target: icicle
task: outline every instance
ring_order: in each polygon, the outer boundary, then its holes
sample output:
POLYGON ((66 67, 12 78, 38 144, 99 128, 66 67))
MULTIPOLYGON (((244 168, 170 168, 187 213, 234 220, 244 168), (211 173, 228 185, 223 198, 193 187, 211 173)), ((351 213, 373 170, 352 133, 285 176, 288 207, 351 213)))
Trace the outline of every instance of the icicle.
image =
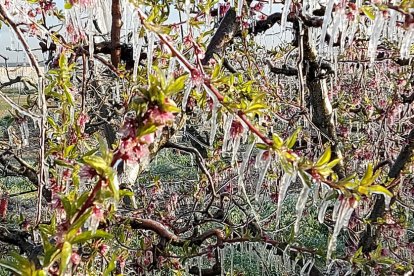
MULTIPOLYGON (((330 260, 331 258, 332 253, 335 251, 337 243, 337 238, 342 228, 348 224, 350 216, 351 216, 354 209, 357 205, 357 201, 354 199, 345 198, 343 199, 337 199, 340 203, 338 208, 336 220, 333 233, 329 241, 328 246, 327 255, 327 259, 330 260)), ((334 221, 334 215, 333 217, 332 215, 333 219, 334 221)))
POLYGON ((321 33, 319 48, 318 52, 321 53, 322 53, 323 48, 325 41, 325 37, 327 32, 327 28, 331 20, 332 12, 335 1, 336 0, 328 0, 323 19, 323 23, 321 33))
POLYGON ((191 5, 191 1, 189 0, 185 0, 185 7, 184 7, 187 18, 188 21, 190 18, 191 5))
POLYGON ((199 272, 199 276, 202 276, 202 258, 201 255, 198 259, 198 266, 199 272))
POLYGON ((385 20, 382 11, 378 11, 375 18, 374 23, 373 25, 368 47, 368 56, 370 59, 371 64, 375 60, 377 51, 377 46, 379 42, 383 27, 385 20))
POLYGON ((328 49, 328 53, 332 54, 331 55, 331 60, 333 60, 333 57, 337 57, 336 51, 333 50, 333 45, 335 40, 336 42, 336 38, 339 33, 340 29, 340 24, 342 20, 342 19, 345 15, 345 11, 344 9, 340 9, 335 15, 334 22, 333 21, 332 31, 329 43, 328 49))
POLYGON ((90 59, 93 59, 94 51, 94 24, 93 26, 94 15, 93 8, 89 8, 88 11, 89 16, 88 23, 88 43, 89 55, 90 59))
POLYGON ((270 155, 269 155, 263 166, 259 168, 259 176, 258 180, 256 184, 256 187, 255 198, 257 202, 259 199, 259 195, 261 187, 271 162, 272 158, 270 155))
POLYGON ((287 245, 284 250, 283 253, 283 259, 284 271, 288 273, 289 272, 291 271, 291 266, 289 250, 290 252, 290 247, 291 246, 287 245))
POLYGON ((325 215, 327 208, 329 205, 329 201, 324 201, 319 208, 318 216, 318 220, 321 225, 324 221, 325 215))
POLYGON ((226 152, 227 151, 230 134, 230 131, 232 123, 234 116, 231 114, 227 115, 224 120, 224 124, 223 131, 224 131, 222 149, 222 153, 226 152))
POLYGON ((412 40, 414 39, 414 28, 411 27, 410 29, 406 31, 403 39, 401 45, 400 52, 400 56, 402 59, 406 59, 410 57, 411 48, 412 44, 412 40))
POLYGON ((255 144, 255 139, 256 141, 255 137, 251 144, 247 147, 246 151, 243 156, 243 160, 238 172, 239 174, 238 180, 239 188, 242 184, 243 186, 244 174, 245 168, 246 168, 250 158, 251 153, 255 144))
POLYGON ((219 260, 221 268, 221 276, 227 275, 225 273, 225 269, 224 265, 225 257, 224 259, 225 254, 224 253, 225 247, 221 249, 219 248, 218 247, 219 253, 219 260))
POLYGON ((300 221, 302 217, 304 208, 305 208, 308 196, 311 189, 310 188, 306 183, 304 179, 303 180, 301 174, 299 174, 300 179, 301 178, 303 185, 303 187, 300 194, 296 204, 296 216, 297 216, 294 227, 294 231, 295 237, 299 231, 300 221))
POLYGON ((182 109, 185 113, 186 109, 188 98, 190 94, 192 87, 191 83, 188 84, 183 96, 182 103, 182 109))
POLYGON ((279 227, 280 217, 281 219, 282 204, 285 198, 288 189, 291 183, 295 181, 296 179, 296 173, 292 174, 284 172, 286 173, 283 175, 279 185, 279 189, 277 207, 276 216, 276 220, 275 224, 277 229, 279 227))
POLYGON ((113 91, 113 98, 114 102, 119 103, 120 101, 120 88, 119 81, 116 81, 115 84, 115 89, 113 91))
POLYGON ((264 152, 265 152, 264 150, 260 150, 256 156, 256 158, 254 168, 257 169, 258 169, 260 165, 262 162, 262 157, 264 152))
POLYGON ((22 142, 22 146, 24 147, 29 145, 29 139, 28 141, 29 135, 28 123, 26 119, 24 119, 20 125, 21 138, 22 142))
POLYGON ((288 15, 290 10, 291 0, 286 0, 283 9, 281 20, 280 29, 282 34, 282 36, 285 31, 287 20, 288 15))
POLYGON ((213 99, 213 103, 211 119, 210 124, 210 131, 209 144, 210 146, 213 145, 217 129, 218 124, 217 123, 217 113, 219 106, 219 104, 217 100, 213 99))
POLYGON ((339 200, 338 199, 335 203, 332 214, 332 220, 335 221, 337 219, 339 210, 341 206, 341 201, 339 200))
POLYGON ((169 66, 167 70, 167 78, 168 80, 172 79, 174 75, 173 74, 174 70, 175 72, 176 58, 176 57, 171 57, 169 62, 169 66))
POLYGON ((235 138, 233 145, 232 155, 231 164, 234 165, 236 161, 238 149, 239 149, 240 143, 242 137, 243 136, 239 135, 235 138))
POLYGON ((139 36, 141 29, 141 24, 139 20, 137 20, 138 22, 137 26, 133 28, 132 34, 133 58, 134 62, 133 75, 133 80, 135 81, 137 77, 138 66, 144 40, 144 39, 139 36))
POLYGON ((69 114, 70 112, 69 116, 70 124, 73 124, 74 122, 75 114, 75 110, 73 106, 70 106, 69 109, 69 114))
POLYGON ((155 37, 152 32, 148 32, 148 39, 147 56, 147 67, 148 77, 152 72, 153 52, 154 50, 155 37))
POLYGON ((231 243, 230 246, 230 275, 234 275, 234 247, 231 243))
POLYGON ((300 272, 300 274, 301 276, 304 275, 309 275, 314 263, 314 259, 310 259, 308 260, 307 260, 305 264, 303 266, 300 272), (309 271, 306 271, 307 270, 309 271))
POLYGON ((243 4, 244 0, 238 0, 237 11, 237 17, 241 17, 243 8, 243 4))
POLYGON ((387 195, 383 194, 385 202, 385 209, 387 210, 391 209, 390 208, 391 197, 390 197, 387 195))
POLYGON ((397 11, 389 9, 388 11, 390 15, 390 18, 388 22, 387 36, 389 40, 394 41, 395 41, 396 35, 396 28, 398 15, 397 11))

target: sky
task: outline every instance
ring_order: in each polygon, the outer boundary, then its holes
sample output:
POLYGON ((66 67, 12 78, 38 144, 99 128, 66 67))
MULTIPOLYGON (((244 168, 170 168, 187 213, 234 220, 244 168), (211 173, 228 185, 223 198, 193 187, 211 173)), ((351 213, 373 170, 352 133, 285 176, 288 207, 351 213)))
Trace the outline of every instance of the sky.
MULTIPOLYGON (((26 54, 21 51, 21 46, 8 27, 4 23, 0 31, 0 54, 9 58, 9 62, 22 62, 27 61, 26 54), (18 51, 10 51, 5 48, 10 48, 18 51)), ((39 48, 38 43, 38 39, 34 38, 29 38, 29 44, 33 50, 34 49, 39 48)), ((63 9, 64 4, 64 0, 56 0, 55 3, 59 9, 63 9)), ((40 51, 35 51, 35 54, 40 57, 40 60, 43 60, 43 57, 40 51)), ((2 59, 0 59, 0 65, 5 61, 2 59)))
MULTIPOLYGON (((15 62, 22 63, 27 62, 27 58, 25 53, 21 50, 21 46, 20 44, 11 32, 8 27, 3 24, 3 26, 0 30, 0 54, 9 58, 9 62, 15 62), (16 51, 10 51, 5 48, 10 48, 16 51)), ((32 49, 39 49, 38 39, 34 38, 29 38, 29 44, 32 49)), ((56 0, 57 7, 60 9, 64 9, 64 0, 56 0)), ((45 60, 40 51, 36 50, 34 52, 39 58, 39 60, 45 60)), ((267 39, 260 38, 263 44, 270 44, 275 42, 267 39)), ((178 12, 176 15, 172 14, 169 21, 178 21, 178 12)), ((266 13, 270 12, 269 11, 267 5, 266 4, 263 11, 266 13)), ((276 30, 269 30, 268 33, 274 33, 276 30)), ((3 64, 3 59, 0 59, 0 64, 3 64)), ((280 10, 280 7, 275 7, 274 9, 280 10)), ((275 27, 278 29, 278 26, 275 27)))

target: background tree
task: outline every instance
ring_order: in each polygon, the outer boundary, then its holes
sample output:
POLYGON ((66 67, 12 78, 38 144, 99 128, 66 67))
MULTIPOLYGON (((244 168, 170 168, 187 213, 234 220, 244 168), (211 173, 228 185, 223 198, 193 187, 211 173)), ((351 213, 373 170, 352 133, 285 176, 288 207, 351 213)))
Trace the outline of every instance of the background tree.
POLYGON ((0 202, 0 213, 6 225, 0 228, 0 241, 20 249, 20 255, 11 251, 1 265, 17 274, 145 274, 162 272, 201 275, 240 274, 293 274, 370 273, 407 273, 412 270, 412 211, 414 131, 411 52, 414 33, 412 1, 286 1, 279 3, 256 1, 126 1, 72 0, 65 2, 62 11, 53 0, 11 1, 0 1, 0 22, 13 33, 28 57, 36 77, 10 76, 0 85, 1 97, 13 109, 3 123, 8 130, 8 139, 1 144, 0 165, 5 178, 21 176, 36 187, 13 193, 4 188, 0 202), (37 191, 36 207, 13 211, 11 198, 37 191), (16 104, 14 91, 6 88, 22 82, 28 95, 26 104, 16 104), (31 45, 33 38, 37 39, 46 60, 43 66, 31 45))

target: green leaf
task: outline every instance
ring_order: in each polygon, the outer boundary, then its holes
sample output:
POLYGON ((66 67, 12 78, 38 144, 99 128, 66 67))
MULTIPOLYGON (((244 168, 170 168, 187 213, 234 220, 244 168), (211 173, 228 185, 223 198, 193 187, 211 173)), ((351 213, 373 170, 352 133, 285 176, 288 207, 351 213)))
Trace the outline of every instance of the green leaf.
POLYGON ((45 251, 44 259, 43 261, 43 265, 46 266, 50 265, 54 260, 57 255, 59 254, 59 250, 58 249, 54 247, 51 247, 45 251))
POLYGON ((281 139, 275 132, 272 137, 273 143, 274 143, 274 147, 277 149, 280 149, 282 147, 283 143, 282 137, 281 139))
POLYGON ((65 158, 69 156, 73 149, 75 148, 76 144, 71 144, 73 145, 70 145, 64 149, 64 156, 65 158))
POLYGON ((332 169, 333 168, 342 160, 338 158, 336 159, 335 159, 330 162, 326 165, 327 167, 332 169))
POLYGON ((67 234, 68 239, 70 240, 77 235, 76 235, 80 227, 82 227, 86 221, 89 217, 91 213, 91 209, 90 209, 86 212, 71 225, 67 234))
POLYGON ((331 157, 331 147, 329 146, 325 151, 323 154, 318 160, 316 164, 316 166, 321 166, 329 162, 329 161, 331 157))
POLYGON ((94 155, 92 156, 84 156, 83 159, 84 162, 93 168, 101 175, 107 174, 109 172, 111 168, 103 158, 99 156, 94 155))
POLYGON ((298 134, 301 130, 300 126, 298 129, 294 131, 294 133, 284 142, 286 143, 284 143, 287 148, 291 149, 293 147, 297 140, 298 134))
POLYGON ((72 240, 72 244, 81 243, 83 243, 89 240, 94 239, 102 238, 103 239, 109 239, 113 238, 113 235, 102 230, 97 229, 95 233, 94 233, 91 231, 86 231, 82 233, 77 236, 72 240))
POLYGON ((108 265, 103 273, 103 276, 107 276, 111 275, 111 272, 115 269, 116 265, 117 253, 114 253, 112 256, 112 257, 108 265))
POLYGON ((67 68, 67 61, 66 57, 64 53, 61 53, 59 58, 59 62, 58 63, 60 68, 63 69, 67 68))
POLYGON ((157 130, 157 126, 153 124, 145 124, 142 128, 138 129, 137 134, 137 136, 143 136, 147 134, 153 133, 157 130))
POLYGON ((168 87, 166 89, 166 94, 168 95, 172 95, 177 93, 183 90, 185 86, 185 81, 187 80, 188 76, 189 75, 182 75, 173 81, 169 83, 168 87))
POLYGON ((69 263, 72 253, 72 244, 66 241, 63 244, 61 251, 60 272, 59 276, 60 275, 64 275, 66 270, 67 266, 69 263))
POLYGON ((364 5, 360 8, 365 15, 372 20, 375 20, 375 12, 373 7, 369 5, 364 5))
POLYGON ((71 202, 68 197, 64 196, 62 196, 61 199, 62 204, 66 213, 68 217, 69 220, 73 214, 72 211, 72 206, 71 202))
POLYGON ((214 67, 211 77, 212 80, 215 80, 219 75, 221 69, 221 65, 220 63, 216 63, 216 65, 214 67))
POLYGON ((246 114, 255 112, 259 110, 265 109, 268 107, 264 104, 260 103, 256 103, 249 105, 244 111, 245 115, 246 114))
POLYGON ((364 176, 361 181, 361 185, 366 186, 372 184, 373 180, 373 166, 370 162, 370 164, 368 164, 367 169, 364 176))
POLYGON ((349 190, 353 190, 359 186, 359 182, 351 181, 347 181, 345 182, 341 182, 342 185, 349 190))
POLYGON ((109 183, 109 187, 113 194, 114 199, 117 201, 119 201, 119 183, 117 175, 113 170, 113 172, 109 174, 109 179, 108 177, 109 183))
POLYGON ((385 196, 392 197, 393 197, 393 195, 389 190, 384 187, 380 185, 373 185, 366 187, 366 188, 370 194, 381 194, 385 196))
POLYGON ((269 149, 269 146, 267 144, 261 143, 256 143, 256 146, 258 149, 267 150, 269 149))
POLYGON ((74 6, 69 2, 65 2, 64 7, 66 9, 70 9, 74 6))

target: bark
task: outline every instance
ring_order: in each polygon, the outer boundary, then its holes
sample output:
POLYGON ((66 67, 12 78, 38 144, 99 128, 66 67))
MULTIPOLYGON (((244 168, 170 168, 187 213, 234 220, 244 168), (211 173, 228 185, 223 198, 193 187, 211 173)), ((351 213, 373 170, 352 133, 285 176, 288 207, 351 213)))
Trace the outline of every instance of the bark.
POLYGON ((210 59, 213 58, 213 55, 222 53, 226 45, 233 39, 234 35, 239 28, 239 24, 236 16, 236 12, 234 8, 230 8, 222 20, 217 30, 211 40, 206 50, 204 59, 202 61, 203 65, 207 64, 210 59))
POLYGON ((121 52, 120 38, 122 23, 122 18, 120 0, 112 0, 112 17, 111 38, 111 61, 115 68, 117 68, 120 62, 121 52))
POLYGON ((17 246, 20 250, 20 254, 26 254, 31 261, 35 264, 36 268, 42 268, 38 257, 42 252, 43 250, 41 246, 37 246, 28 241, 30 237, 30 233, 8 228, 3 227, 0 227, 0 241, 12 245, 17 246))
MULTIPOLYGON (((13 173, 14 174, 25 177, 36 186, 39 186, 38 176, 36 170, 31 167, 23 160, 16 156, 10 151, 4 151, 0 156, 0 164, 4 167, 4 171, 13 173), (11 164, 11 159, 15 159, 18 164, 11 164)), ((42 193, 43 197, 45 198, 47 202, 51 202, 52 191, 43 186, 42 193)))
MULTIPOLYGON (((405 141, 405 145, 402 149, 394 163, 390 169, 388 176, 391 180, 399 177, 401 172, 413 156, 414 148, 414 130, 413 128, 407 136, 405 141)), ((367 227, 361 237, 358 247, 362 247, 365 254, 369 253, 377 248, 378 233, 373 233, 373 225, 367 223, 367 227)), ((385 214, 385 199, 383 195, 379 195, 375 203, 371 213, 369 217, 369 222, 375 222, 385 214)))
MULTIPOLYGON (((306 77, 306 83, 309 94, 309 100, 312 107, 312 123, 325 135, 322 135, 322 142, 326 143, 328 141, 332 143, 332 159, 338 158, 342 158, 341 152, 338 146, 336 130, 333 118, 333 109, 329 99, 327 83, 326 79, 320 77, 322 66, 318 62, 316 56, 316 51, 310 44, 308 35, 305 29, 304 44, 304 61, 308 66, 304 73, 306 77)), ((334 169, 340 178, 345 178, 345 171, 343 166, 340 162, 334 169)))

